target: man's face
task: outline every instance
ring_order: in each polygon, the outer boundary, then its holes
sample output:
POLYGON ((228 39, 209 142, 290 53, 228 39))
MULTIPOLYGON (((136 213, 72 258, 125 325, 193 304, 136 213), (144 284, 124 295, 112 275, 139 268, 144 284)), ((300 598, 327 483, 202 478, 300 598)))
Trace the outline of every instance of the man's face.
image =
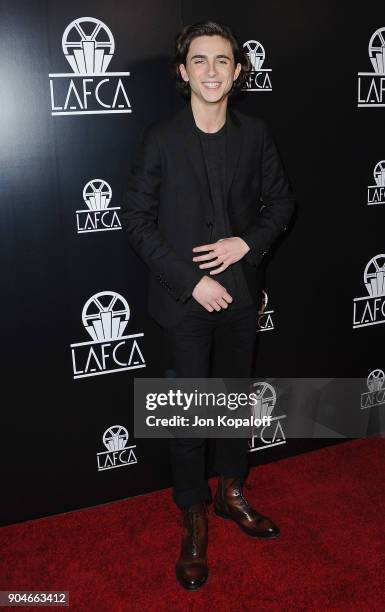
POLYGON ((180 64, 179 68, 183 79, 190 84, 192 96, 196 96, 203 101, 209 103, 214 103, 218 102, 225 97, 230 90, 234 81, 238 76, 241 70, 241 65, 239 62, 235 67, 231 44, 228 40, 218 35, 212 36, 201 36, 192 40, 186 59, 186 65, 180 64))

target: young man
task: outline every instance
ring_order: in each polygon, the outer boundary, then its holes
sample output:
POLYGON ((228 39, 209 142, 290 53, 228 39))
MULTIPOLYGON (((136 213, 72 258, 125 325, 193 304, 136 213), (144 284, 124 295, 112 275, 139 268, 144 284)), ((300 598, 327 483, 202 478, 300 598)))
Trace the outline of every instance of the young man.
MULTIPOLYGON (((178 89, 190 100, 182 111, 147 128, 140 151, 131 171, 124 215, 131 244, 150 268, 149 312, 164 329, 164 334, 177 377, 206 377, 210 376, 238 378, 251 376, 258 310, 262 287, 261 260, 278 235, 285 230, 293 211, 294 199, 274 142, 265 122, 228 109, 228 97, 241 88, 250 64, 228 27, 212 22, 204 22, 185 27, 177 36, 174 63, 178 89)), ((180 556, 176 565, 176 576, 182 586, 190 590, 198 589, 208 579, 206 502, 211 498, 205 474, 205 439, 171 439, 171 461, 173 473, 173 499, 183 511, 184 529, 180 556)), ((248 536, 265 538, 276 537, 280 532, 272 521, 251 508, 242 491, 242 483, 247 471, 247 440, 222 438, 214 441, 213 467, 220 476, 213 506, 217 515, 234 520, 248 536)))

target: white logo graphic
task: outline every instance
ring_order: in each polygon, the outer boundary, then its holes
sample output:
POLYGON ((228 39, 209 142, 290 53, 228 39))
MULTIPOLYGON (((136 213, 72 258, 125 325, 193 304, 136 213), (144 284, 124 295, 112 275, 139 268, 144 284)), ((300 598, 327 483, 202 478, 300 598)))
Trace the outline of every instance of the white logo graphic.
POLYGON ((121 224, 116 211, 120 210, 120 207, 108 207, 112 197, 112 191, 110 185, 105 181, 101 179, 93 179, 86 184, 83 190, 83 198, 88 209, 81 209, 76 211, 77 223, 77 233, 85 233, 101 231, 117 230, 121 229, 121 224))
POLYGON ((245 87, 243 89, 246 91, 272 91, 271 74, 272 70, 268 68, 262 68, 265 58, 265 50, 261 43, 255 40, 249 40, 242 44, 250 60, 251 67, 245 87))
POLYGON ((367 380, 367 387, 369 390, 368 392, 361 394, 361 409, 365 409, 385 404, 385 389, 384 385, 385 381, 385 374, 383 370, 379 369, 375 369, 368 375, 367 380))
POLYGON ((385 159, 376 164, 373 174, 374 175, 375 185, 368 186, 368 199, 367 204, 370 205, 381 204, 385 204, 385 159))
POLYGON ((384 27, 377 30, 372 36, 370 40, 368 49, 369 53, 369 57, 372 64, 376 73, 381 74, 385 74, 385 41, 384 37, 385 27, 384 27))
POLYGON ((130 316, 130 310, 127 301, 117 293, 106 291, 92 296, 84 305, 82 313, 82 321, 84 326, 94 341, 115 340, 121 338, 130 316), (103 307, 103 298, 107 298, 103 307))
POLYGON ((385 106, 385 26, 375 31, 370 39, 368 51, 370 60, 375 72, 358 72, 358 107, 381 107, 385 106))
POLYGON ((262 301, 261 306, 258 312, 257 327, 257 332, 269 331, 274 329, 274 325, 272 317, 275 311, 271 310, 266 310, 268 302, 268 297, 267 293, 263 289, 262 294, 262 301))
POLYGON ((354 299, 353 318, 353 328, 363 327, 383 323, 385 323, 385 254, 379 254, 371 259, 366 266, 364 273, 364 282, 370 297, 360 297, 354 299))
POLYGON ((127 429, 120 425, 115 425, 108 428, 103 435, 103 442, 107 450, 107 451, 97 453, 97 459, 98 471, 106 470, 129 465, 136 464, 137 460, 134 450, 136 445, 127 446, 129 435, 127 429))
POLYGON ((104 291, 94 295, 85 303, 82 313, 82 323, 93 341, 71 344, 73 370, 74 378, 81 378, 141 368, 146 366, 139 344, 145 334, 139 333, 128 335, 123 335, 130 317, 130 309, 128 303, 120 294, 110 291, 104 291))
POLYGON ((74 73, 55 73, 49 74, 50 79, 51 107, 52 115, 96 114, 117 113, 130 113, 132 109, 126 91, 124 83, 130 74, 129 72, 106 72, 115 51, 115 44, 113 36, 109 28, 101 21, 92 17, 83 17, 75 20, 66 27, 62 39, 62 51, 74 73))
POLYGON ((385 375, 383 371, 379 369, 376 369, 371 372, 368 376, 367 381, 367 385, 370 392, 374 392, 378 391, 383 388, 384 383, 385 375))
POLYGON ((105 73, 114 53, 115 47, 114 39, 110 29, 98 19, 91 18, 79 18, 69 24, 63 33, 62 42, 62 46, 63 52, 71 67, 74 72, 82 75, 91 74, 105 73), (91 25, 91 29, 87 35, 86 28, 91 25))
POLYGON ((367 265, 365 269, 364 275, 364 279, 365 285, 368 291, 369 295, 374 296, 383 296, 385 293, 385 254, 380 254, 370 260, 367 265))
POLYGON ((253 426, 251 439, 249 442, 249 452, 252 452, 284 444, 287 442, 282 427, 281 420, 285 419, 287 415, 271 416, 277 403, 276 391, 272 385, 266 382, 255 382, 250 387, 250 392, 255 394, 256 398, 252 403, 252 416, 256 419, 261 419, 264 417, 271 417, 270 424, 265 426, 257 427, 253 426))

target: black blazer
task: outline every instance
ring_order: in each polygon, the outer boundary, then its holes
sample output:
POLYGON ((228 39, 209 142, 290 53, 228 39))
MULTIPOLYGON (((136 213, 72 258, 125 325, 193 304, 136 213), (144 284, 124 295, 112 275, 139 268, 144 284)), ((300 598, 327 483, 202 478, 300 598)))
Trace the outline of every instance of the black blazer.
MULTIPOLYGON (((192 261, 192 247, 209 243, 211 227, 207 218, 210 207, 210 193, 202 153, 190 102, 172 117, 151 124, 145 131, 141 146, 130 172, 127 191, 123 199, 123 222, 131 244, 150 269, 148 314, 164 327, 175 326, 189 310, 194 299, 190 296, 197 282, 210 271, 200 269, 198 263, 192 261)), ((285 230, 293 211, 294 198, 274 141, 266 124, 262 119, 245 115, 227 107, 227 206, 232 235, 242 237, 251 249, 241 261, 250 292, 258 304, 262 287, 262 259, 278 235, 285 230)))

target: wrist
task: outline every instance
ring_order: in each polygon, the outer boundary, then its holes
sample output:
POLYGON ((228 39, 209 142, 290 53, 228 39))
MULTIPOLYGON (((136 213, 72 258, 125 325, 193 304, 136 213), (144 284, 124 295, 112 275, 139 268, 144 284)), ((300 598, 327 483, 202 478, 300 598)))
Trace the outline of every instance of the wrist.
POLYGON ((250 250, 250 248, 246 241, 243 238, 239 237, 238 238, 241 242, 243 246, 244 251, 244 255, 248 253, 250 250))

